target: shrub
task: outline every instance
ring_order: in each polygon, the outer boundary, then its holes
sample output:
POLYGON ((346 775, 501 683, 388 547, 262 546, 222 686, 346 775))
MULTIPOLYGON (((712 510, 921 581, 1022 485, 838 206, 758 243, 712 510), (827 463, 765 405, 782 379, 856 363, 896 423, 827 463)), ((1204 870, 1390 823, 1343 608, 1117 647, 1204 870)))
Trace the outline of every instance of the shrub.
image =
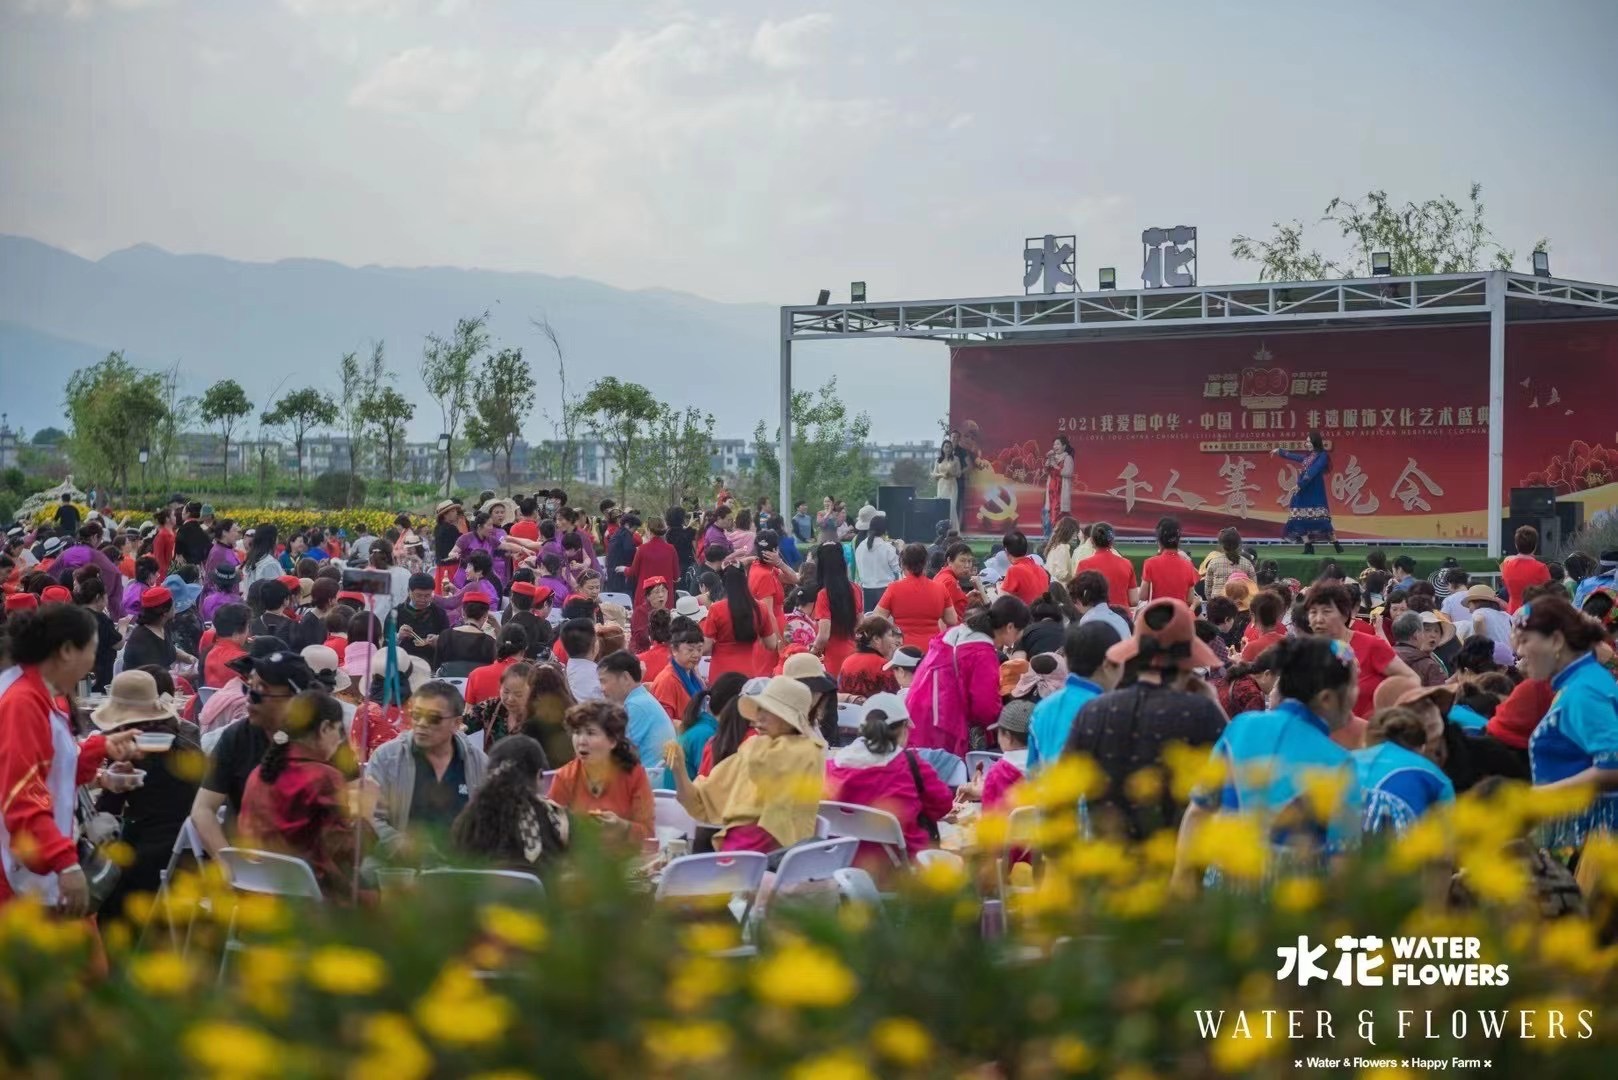
MULTIPOLYGON (((328 472, 316 477, 310 487, 310 496, 317 506, 328 508, 346 508, 348 499, 350 476, 347 472, 328 472)), ((354 483, 354 501, 356 505, 363 506, 365 501, 366 481, 362 478, 357 478, 354 483)))

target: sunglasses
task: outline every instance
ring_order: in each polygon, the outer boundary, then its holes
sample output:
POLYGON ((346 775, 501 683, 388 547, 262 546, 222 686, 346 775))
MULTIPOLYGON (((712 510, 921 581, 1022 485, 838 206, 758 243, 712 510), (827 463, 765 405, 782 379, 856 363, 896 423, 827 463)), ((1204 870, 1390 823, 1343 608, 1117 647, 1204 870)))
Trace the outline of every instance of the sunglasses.
POLYGON ((412 721, 425 726, 437 726, 444 723, 458 720, 459 716, 440 714, 429 708, 411 709, 410 714, 412 721))

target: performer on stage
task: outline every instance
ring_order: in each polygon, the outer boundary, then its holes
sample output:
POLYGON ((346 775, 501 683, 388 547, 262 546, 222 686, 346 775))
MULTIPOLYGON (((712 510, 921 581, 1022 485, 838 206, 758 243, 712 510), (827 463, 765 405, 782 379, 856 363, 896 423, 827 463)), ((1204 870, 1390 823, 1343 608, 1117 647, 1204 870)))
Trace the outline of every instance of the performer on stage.
POLYGON ((1071 513, 1072 487, 1074 468, 1074 453, 1070 442, 1065 435, 1057 435, 1045 459, 1046 489, 1045 498, 1041 513, 1043 536, 1050 537, 1053 521, 1071 513))
POLYGON ((1317 539, 1331 541, 1339 554, 1343 551, 1342 545, 1336 539, 1328 502, 1326 481, 1330 468, 1330 458, 1324 449, 1323 437, 1319 431, 1310 431, 1308 435, 1309 451, 1304 453, 1276 448, 1271 454, 1300 465, 1296 488, 1291 498, 1289 518, 1283 530, 1283 539, 1304 541, 1304 555, 1314 554, 1314 543, 1317 539))

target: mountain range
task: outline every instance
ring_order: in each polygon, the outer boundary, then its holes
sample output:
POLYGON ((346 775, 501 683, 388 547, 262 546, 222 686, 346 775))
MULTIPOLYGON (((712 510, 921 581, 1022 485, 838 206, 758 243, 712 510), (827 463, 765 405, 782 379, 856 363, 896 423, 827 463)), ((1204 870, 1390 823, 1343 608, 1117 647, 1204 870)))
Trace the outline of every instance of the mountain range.
MULTIPOLYGON (((569 388, 576 394, 605 374, 644 384, 672 406, 695 405, 714 414, 719 436, 748 437, 759 418, 773 431, 778 410, 779 308, 760 303, 723 303, 668 289, 626 290, 579 278, 443 267, 392 268, 296 258, 258 264, 209 255, 177 255, 144 243, 92 261, 26 237, 0 236, 0 404, 12 427, 64 426, 62 391, 70 374, 121 348, 131 362, 156 370, 178 364, 184 393, 199 394, 217 378, 236 378, 260 411, 276 392, 312 384, 336 394, 339 357, 382 340, 399 389, 418 406, 410 437, 431 439, 441 426, 438 408, 424 393, 417 372, 423 340, 429 332, 448 337, 458 318, 487 311, 493 347, 521 347, 535 374, 539 406, 524 433, 530 440, 552 437, 551 424, 537 413, 556 410, 559 395, 556 356, 529 320, 548 318, 566 353, 569 388)), ((889 340, 798 344, 794 352, 794 385, 811 390, 836 375, 842 400, 872 416, 872 438, 882 442, 937 438, 947 399, 947 353, 940 345, 889 340)))

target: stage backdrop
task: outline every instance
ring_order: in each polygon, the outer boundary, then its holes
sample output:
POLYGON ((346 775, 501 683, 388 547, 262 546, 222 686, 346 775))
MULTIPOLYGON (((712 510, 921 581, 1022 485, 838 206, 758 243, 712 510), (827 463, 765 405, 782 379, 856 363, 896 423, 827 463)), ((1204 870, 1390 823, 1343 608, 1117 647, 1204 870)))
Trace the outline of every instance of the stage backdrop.
MULTIPOLYGON (((1329 331, 1195 338, 959 347, 952 349, 951 423, 978 464, 970 475, 962 518, 965 531, 997 533, 1013 523, 1037 533, 1046 492, 1041 467, 1055 435, 1071 440, 1076 458, 1070 512, 1082 522, 1108 521, 1125 533, 1149 534, 1160 516, 1175 514, 1188 534, 1210 536, 1229 524, 1256 538, 1280 534, 1297 466, 1269 455, 1276 446, 1299 450, 1310 427, 1323 431, 1332 457, 1328 486, 1336 528, 1343 538, 1482 540, 1487 538, 1488 330, 1482 326, 1329 331)), ((1544 483, 1585 501, 1587 518, 1618 503, 1618 403, 1611 377, 1618 368, 1618 322, 1530 324, 1507 332, 1505 487, 1544 483)))

